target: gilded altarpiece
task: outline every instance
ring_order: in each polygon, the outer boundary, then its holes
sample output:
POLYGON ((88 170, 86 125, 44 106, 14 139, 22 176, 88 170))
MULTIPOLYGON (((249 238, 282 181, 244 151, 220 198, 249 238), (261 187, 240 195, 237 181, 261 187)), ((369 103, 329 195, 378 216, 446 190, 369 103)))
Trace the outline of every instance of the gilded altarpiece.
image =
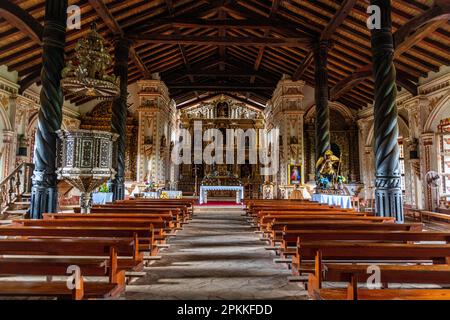
MULTIPOLYGON (((199 190, 199 187, 203 179, 216 171, 218 175, 218 184, 225 185, 229 182, 225 180, 235 177, 241 181, 244 187, 245 198, 258 198, 261 194, 263 179, 259 173, 260 167, 258 163, 251 163, 249 156, 249 150, 255 150, 259 155, 259 130, 264 128, 264 120, 262 111, 241 102, 235 100, 224 95, 203 103, 194 107, 182 110, 180 118, 181 126, 189 131, 193 138, 194 122, 201 122, 203 133, 208 129, 218 129, 222 132, 224 139, 223 144, 227 145, 226 136, 226 129, 241 129, 245 132, 250 129, 254 129, 256 134, 256 141, 252 142, 250 139, 246 138, 245 147, 245 163, 241 164, 237 164, 237 141, 234 141, 234 164, 226 164, 226 152, 224 147, 223 164, 180 164, 179 189, 186 193, 194 193, 199 190)), ((229 197, 234 196, 234 192, 222 191, 214 191, 212 196, 223 197, 229 197)), ((203 149, 212 142, 203 140, 203 149)), ((192 155, 192 163, 194 163, 194 155, 192 155)))

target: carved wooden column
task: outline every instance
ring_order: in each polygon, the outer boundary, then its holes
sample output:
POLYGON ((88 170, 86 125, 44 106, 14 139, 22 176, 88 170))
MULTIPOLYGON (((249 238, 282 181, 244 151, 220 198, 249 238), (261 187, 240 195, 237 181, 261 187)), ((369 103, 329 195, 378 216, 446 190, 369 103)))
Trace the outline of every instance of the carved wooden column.
POLYGON ((330 149, 330 124, 328 100, 328 85, 327 62, 327 54, 329 43, 328 41, 322 41, 314 46, 315 70, 315 91, 316 113, 316 120, 315 133, 316 141, 315 145, 316 155, 316 161, 327 152, 326 151, 330 149))
POLYGON ((398 222, 403 222, 404 218, 403 213, 401 184, 400 175, 398 137, 398 117, 396 101, 397 93, 396 82, 396 73, 393 61, 394 47, 393 43, 391 13, 391 5, 390 0, 372 0, 371 5, 377 5, 381 10, 381 24, 380 29, 371 29, 371 43, 373 59, 373 70, 375 82, 374 121, 376 188, 375 194, 376 206, 376 214, 379 216, 386 216, 395 217, 398 222))
POLYGON ((124 184, 125 180, 125 159, 126 139, 127 129, 126 131, 127 113, 127 99, 128 93, 127 89, 128 83, 128 62, 130 47, 130 41, 123 38, 121 38, 116 41, 115 48, 115 61, 114 72, 116 76, 120 77, 120 94, 113 102, 112 108, 111 131, 120 135, 117 141, 117 158, 116 169, 117 173, 115 179, 110 182, 110 189, 113 193, 113 200, 123 200, 125 196, 125 188, 124 184))
POLYGON ((57 136, 55 132, 61 128, 62 116, 62 107, 64 98, 60 83, 61 79, 61 72, 64 67, 64 52, 66 32, 67 6, 67 0, 46 0, 45 5, 45 12, 43 38, 42 67, 41 79, 42 87, 40 95, 41 106, 38 117, 38 127, 35 139, 35 150, 34 158, 35 168, 33 178, 33 182, 30 213, 31 218, 38 219, 42 217, 42 213, 47 212, 57 212, 57 187, 56 162, 56 148, 57 136))

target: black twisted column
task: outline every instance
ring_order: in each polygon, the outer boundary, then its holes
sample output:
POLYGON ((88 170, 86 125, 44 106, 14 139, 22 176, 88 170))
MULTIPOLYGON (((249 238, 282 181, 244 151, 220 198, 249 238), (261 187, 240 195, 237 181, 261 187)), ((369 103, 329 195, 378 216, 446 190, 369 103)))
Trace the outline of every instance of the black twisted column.
POLYGON ((393 43, 391 15, 391 5, 390 0, 372 0, 371 5, 377 5, 381 10, 381 28, 371 30, 371 43, 373 59, 373 70, 375 82, 374 97, 375 97, 374 108, 375 162, 376 179, 375 186, 376 214, 380 216, 395 217, 398 222, 404 222, 402 202, 402 195, 400 175, 398 139, 398 117, 396 101, 397 92, 396 85, 396 73, 393 61, 394 48, 393 43))
POLYGON ((321 41, 314 45, 315 73, 315 91, 316 113, 315 138, 316 150, 316 161, 327 152, 326 151, 330 149, 330 124, 328 100, 328 84, 327 61, 327 54, 329 45, 329 41, 321 41))
POLYGON ((128 60, 131 42, 127 39, 123 38, 119 38, 116 42, 115 47, 115 63, 114 72, 116 76, 120 77, 120 94, 113 102, 112 108, 111 131, 120 135, 117 141, 117 159, 115 169, 117 172, 115 179, 111 180, 109 188, 113 193, 113 200, 123 200, 125 196, 125 187, 124 182, 125 178, 125 160, 126 138, 127 105, 127 97, 128 93, 127 89, 128 81, 128 60))
POLYGON ((38 126, 35 139, 34 161, 35 167, 33 179, 30 213, 30 217, 34 219, 38 219, 42 218, 42 213, 47 212, 57 212, 57 189, 56 162, 56 154, 57 136, 55 132, 61 128, 62 118, 62 107, 64 98, 60 83, 61 77, 61 72, 64 66, 64 52, 66 32, 67 8, 68 0, 46 0, 45 5, 45 15, 43 37, 42 69, 41 78, 42 88, 40 94, 40 101, 41 105, 38 116, 38 126))

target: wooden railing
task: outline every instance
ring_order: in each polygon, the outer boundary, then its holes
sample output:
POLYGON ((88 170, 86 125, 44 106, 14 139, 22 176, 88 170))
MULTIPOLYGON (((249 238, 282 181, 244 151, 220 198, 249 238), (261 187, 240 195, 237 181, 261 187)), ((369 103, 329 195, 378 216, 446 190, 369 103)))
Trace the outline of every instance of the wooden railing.
POLYGON ((32 185, 31 179, 34 169, 34 165, 30 163, 22 163, 12 172, 4 179, 0 183, 0 214, 4 213, 14 202, 21 201, 24 194, 30 194, 32 185))

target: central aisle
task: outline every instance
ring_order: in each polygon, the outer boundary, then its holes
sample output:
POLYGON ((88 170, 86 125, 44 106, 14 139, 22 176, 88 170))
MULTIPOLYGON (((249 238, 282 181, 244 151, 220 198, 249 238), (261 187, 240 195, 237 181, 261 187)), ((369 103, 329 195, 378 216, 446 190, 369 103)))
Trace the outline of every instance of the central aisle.
POLYGON ((145 269, 147 276, 137 280, 127 287, 125 299, 307 299, 307 292, 302 287, 295 283, 288 283, 287 278, 291 274, 284 264, 274 264, 275 253, 264 249, 266 243, 259 240, 259 236, 248 224, 241 208, 236 207, 196 207, 194 219, 173 237, 169 240, 170 248, 161 252, 162 259, 145 269))

